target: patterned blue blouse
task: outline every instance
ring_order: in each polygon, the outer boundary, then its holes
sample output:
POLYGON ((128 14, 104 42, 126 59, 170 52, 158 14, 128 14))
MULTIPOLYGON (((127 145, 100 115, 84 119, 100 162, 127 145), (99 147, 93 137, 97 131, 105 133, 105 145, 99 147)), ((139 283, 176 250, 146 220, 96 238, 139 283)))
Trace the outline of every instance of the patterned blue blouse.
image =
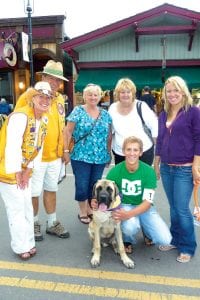
POLYGON ((90 116, 82 106, 76 106, 67 118, 68 122, 74 122, 75 124, 73 135, 76 141, 78 141, 75 145, 74 149, 70 156, 72 159, 89 163, 102 164, 106 163, 110 161, 110 154, 107 149, 108 141, 108 137, 112 121, 110 116, 106 110, 100 108, 100 114, 93 128, 92 127, 95 121, 95 119, 90 116), (82 137, 88 133, 90 131, 89 135, 79 141, 78 140, 82 137))

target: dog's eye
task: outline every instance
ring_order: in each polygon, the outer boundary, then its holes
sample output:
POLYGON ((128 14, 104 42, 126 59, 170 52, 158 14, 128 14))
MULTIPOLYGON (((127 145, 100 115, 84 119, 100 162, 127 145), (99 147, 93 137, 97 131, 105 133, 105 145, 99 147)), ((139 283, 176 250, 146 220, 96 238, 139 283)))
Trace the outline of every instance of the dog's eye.
POLYGON ((99 193, 102 189, 102 187, 100 185, 98 188, 97 186, 97 190, 99 193))
POLYGON ((112 188, 108 186, 107 188, 107 192, 112 193, 113 191, 113 189, 112 188))

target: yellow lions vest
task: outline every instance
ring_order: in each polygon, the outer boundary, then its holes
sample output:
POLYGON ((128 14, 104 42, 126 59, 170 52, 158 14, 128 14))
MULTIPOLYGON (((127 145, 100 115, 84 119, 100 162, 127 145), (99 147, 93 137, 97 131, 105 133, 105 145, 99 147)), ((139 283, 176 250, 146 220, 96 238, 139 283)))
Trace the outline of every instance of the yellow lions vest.
MULTIPOLYGON (((55 98, 54 96, 51 106, 48 113, 47 114, 48 117, 47 134, 45 138, 43 149, 42 157, 42 161, 46 162, 50 162, 57 159, 58 158, 63 156, 63 131, 65 124, 65 117, 64 100, 61 94, 57 93, 55 98)), ((20 107, 22 107, 27 104, 29 100, 27 97, 27 95, 25 91, 19 98, 16 105, 16 110, 20 107)))
MULTIPOLYGON (((37 144, 35 147, 36 131, 35 122, 35 118, 33 108, 27 105, 22 108, 16 110, 14 113, 19 113, 17 112, 24 113, 27 117, 27 123, 25 131, 23 136, 22 149, 22 155, 23 159, 22 164, 22 168, 26 168, 30 161, 31 161, 36 157, 42 146, 45 137, 47 132, 48 117, 44 114, 41 119, 40 126, 38 134, 37 144)), ((10 174, 6 174, 5 167, 5 148, 6 144, 7 126, 9 121, 9 117, 8 117, 2 127, 0 134, 0 138, 1 142, 0 147, 0 182, 3 182, 11 184, 16 184, 15 173, 10 174)))

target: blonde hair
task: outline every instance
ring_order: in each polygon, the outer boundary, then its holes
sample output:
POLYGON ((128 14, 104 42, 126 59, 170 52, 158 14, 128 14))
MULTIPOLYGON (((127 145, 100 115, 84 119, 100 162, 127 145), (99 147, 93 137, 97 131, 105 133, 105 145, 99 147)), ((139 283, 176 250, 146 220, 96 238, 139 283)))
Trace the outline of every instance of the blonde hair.
POLYGON ((102 93, 102 91, 101 87, 98 85, 91 83, 89 84, 84 88, 83 93, 83 98, 85 102, 85 100, 86 94, 90 93, 97 92, 97 93, 99 96, 99 100, 101 99, 103 91, 102 93))
POLYGON ((175 87, 176 88, 183 93, 182 106, 186 111, 193 103, 193 100, 186 83, 181 77, 177 76, 170 76, 165 82, 164 88, 163 89, 162 94, 164 101, 164 109, 168 114, 170 111, 171 106, 167 99, 166 92, 166 85, 170 83, 174 85, 175 87))
POLYGON ((134 101, 136 93, 136 87, 133 81, 128 78, 124 78, 120 79, 117 83, 115 87, 114 94, 115 101, 119 101, 119 95, 121 91, 125 89, 129 89, 132 92, 133 100, 134 101))
POLYGON ((132 143, 130 144, 136 143, 138 144, 141 152, 143 152, 143 143, 141 139, 134 136, 131 136, 126 138, 125 137, 122 148, 123 152, 124 152, 127 145, 127 144, 132 143))

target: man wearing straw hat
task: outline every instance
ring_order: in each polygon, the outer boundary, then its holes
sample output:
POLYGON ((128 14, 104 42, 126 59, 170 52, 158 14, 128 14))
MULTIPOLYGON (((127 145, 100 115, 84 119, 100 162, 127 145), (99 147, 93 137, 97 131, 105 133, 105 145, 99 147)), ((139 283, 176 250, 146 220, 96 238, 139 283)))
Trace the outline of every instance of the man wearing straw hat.
MULTIPOLYGON (((42 157, 42 161, 40 167, 36 169, 34 169, 32 181, 32 200, 34 212, 34 232, 36 241, 43 241, 43 236, 41 230, 41 226, 38 215, 39 211, 39 197, 43 190, 43 202, 45 210, 47 214, 47 218, 46 233, 57 236, 61 238, 69 238, 69 233, 57 219, 56 212, 56 193, 58 189, 58 182, 59 174, 61 169, 63 152, 63 134, 62 134, 65 123, 65 117, 64 100, 62 96, 58 91, 62 80, 67 81, 69 80, 63 76, 63 68, 61 63, 53 60, 49 60, 43 69, 43 71, 38 73, 42 75, 42 80, 48 82, 52 88, 53 98, 50 110, 48 115, 49 121, 47 134, 45 138, 42 157)), ((16 107, 24 106, 28 100, 26 92, 21 95, 17 103, 16 107)))

